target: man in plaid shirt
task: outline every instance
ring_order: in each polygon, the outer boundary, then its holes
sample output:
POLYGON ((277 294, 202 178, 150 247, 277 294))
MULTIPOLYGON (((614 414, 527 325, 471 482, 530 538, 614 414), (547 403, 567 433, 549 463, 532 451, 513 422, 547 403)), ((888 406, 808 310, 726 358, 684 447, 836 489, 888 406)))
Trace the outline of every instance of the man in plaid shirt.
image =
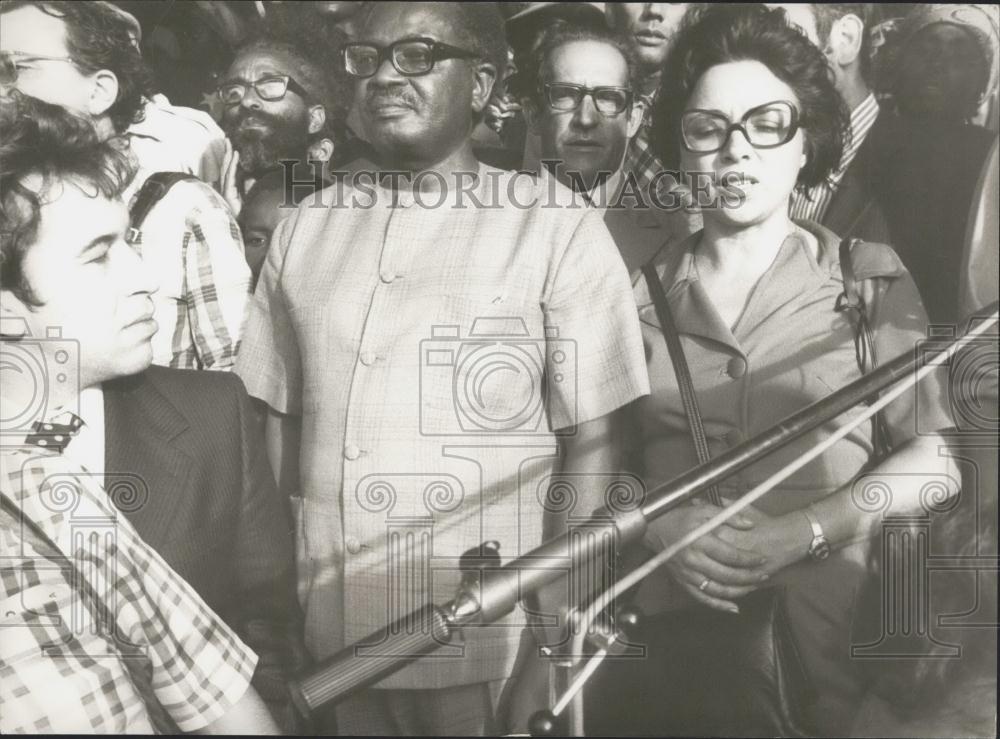
POLYGON ((149 731, 148 711, 156 729, 201 728, 249 700, 238 713, 247 720, 224 727, 233 732, 275 727, 256 695, 245 688, 258 660, 229 630, 229 625, 261 655, 254 681, 284 710, 281 699, 300 617, 294 598, 291 528, 286 502, 278 498, 255 428, 249 400, 237 376, 149 367, 153 352, 155 272, 124 239, 129 218, 120 196, 134 170, 119 150, 96 139, 91 124, 57 107, 13 91, 0 95, 0 327, 2 492, 5 513, 0 525, 0 629, 0 727, 13 731, 149 731), (37 453, 49 455, 36 465, 37 453))
POLYGON ((59 452, 21 447, 0 450, 0 611, 0 630, 0 731, 6 733, 143 733, 205 730, 219 734, 277 733, 277 728, 249 682, 258 658, 138 535, 87 472, 59 452))
MULTIPOLYGON (((175 184, 148 213, 139 247, 160 278, 160 289, 154 298, 155 317, 160 329, 153 340, 155 364, 179 368, 227 370, 234 364, 249 294, 250 275, 238 226, 223 198, 204 182, 192 179, 175 184)), ((91 120, 103 140, 126 134, 128 127, 141 120, 147 78, 138 48, 132 42, 129 23, 108 5, 92 1, 68 3, 44 0, 7 0, 0 4, 0 46, 10 78, 4 82, 25 94, 62 107, 91 120)), ((150 173, 139 160, 140 172, 132 184, 134 194, 150 173)))

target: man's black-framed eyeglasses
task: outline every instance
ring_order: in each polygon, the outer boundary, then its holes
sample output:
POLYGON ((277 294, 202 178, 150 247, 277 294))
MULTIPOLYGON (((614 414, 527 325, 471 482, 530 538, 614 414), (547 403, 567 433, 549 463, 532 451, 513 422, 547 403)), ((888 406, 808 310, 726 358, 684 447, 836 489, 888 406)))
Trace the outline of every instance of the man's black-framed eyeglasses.
POLYGON ((0 55, 0 85, 14 85, 18 79, 18 64, 31 63, 41 61, 50 61, 65 62, 75 64, 76 60, 68 56, 48 56, 22 52, 2 51, 0 55))
POLYGON ((289 75, 269 75, 252 82, 244 80, 231 80, 221 83, 217 89, 217 93, 221 101, 227 105, 236 105, 242 101, 251 86, 259 98, 266 101, 280 101, 290 89, 304 100, 309 98, 309 93, 289 75))
POLYGON ((722 150, 727 144, 733 132, 739 130, 754 148, 765 149, 780 147, 793 139, 799 128, 799 112, 794 104, 784 99, 761 104, 747 111, 738 122, 732 123, 724 114, 715 110, 693 109, 685 111, 681 117, 681 137, 684 148, 691 153, 712 153, 722 150))
POLYGON ((590 96, 596 109, 606 117, 613 117, 620 114, 630 107, 632 100, 632 92, 626 88, 614 86, 602 86, 592 88, 576 84, 551 82, 543 84, 543 89, 549 107, 560 112, 571 112, 577 110, 585 96, 590 96))
POLYGON ((384 61, 388 58, 397 72, 405 76, 418 76, 427 74, 433 69, 435 62, 455 58, 477 58, 482 55, 475 52, 463 49, 425 37, 400 39, 384 48, 373 44, 360 42, 346 44, 342 51, 345 69, 348 74, 360 78, 368 78, 374 76, 384 61))

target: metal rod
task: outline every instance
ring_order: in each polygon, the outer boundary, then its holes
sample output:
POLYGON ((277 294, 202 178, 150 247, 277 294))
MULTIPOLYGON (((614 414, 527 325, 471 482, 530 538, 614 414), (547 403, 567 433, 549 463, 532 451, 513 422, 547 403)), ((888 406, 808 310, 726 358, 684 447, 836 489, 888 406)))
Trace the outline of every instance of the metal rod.
MULTIPOLYGON (((783 420, 764 432, 710 461, 659 486, 649 493, 649 500, 641 509, 610 519, 606 511, 595 514, 595 519, 614 525, 620 548, 639 540, 645 532, 645 524, 700 493, 704 489, 729 477, 880 392, 946 352, 953 353, 978 335, 970 331, 969 337, 964 336, 947 341, 938 348, 927 347, 925 351, 906 353, 783 420)), ((563 533, 498 569, 485 569, 475 609, 465 609, 468 599, 456 598, 440 610, 451 615, 448 620, 448 635, 464 625, 474 623, 490 623, 513 610, 520 597, 536 590, 560 576, 565 570, 569 533, 563 533), (455 610, 460 602, 465 610, 455 610)), ((313 710, 395 672, 416 656, 380 659, 363 669, 350 667, 352 661, 366 658, 355 653, 353 645, 311 670, 309 675, 292 682, 291 689, 302 709, 313 710), (305 697, 300 687, 306 684, 323 684, 325 689, 305 697), (344 673, 350 673, 352 679, 334 679, 344 673)), ((997 321, 997 306, 996 301, 986 309, 992 316, 977 328, 978 334, 997 321)), ((424 639, 421 643, 426 653, 446 644, 447 640, 424 639)), ((580 561, 599 553, 597 545, 578 551, 580 561)), ((384 630, 363 639, 365 643, 375 641, 384 634, 384 630)))

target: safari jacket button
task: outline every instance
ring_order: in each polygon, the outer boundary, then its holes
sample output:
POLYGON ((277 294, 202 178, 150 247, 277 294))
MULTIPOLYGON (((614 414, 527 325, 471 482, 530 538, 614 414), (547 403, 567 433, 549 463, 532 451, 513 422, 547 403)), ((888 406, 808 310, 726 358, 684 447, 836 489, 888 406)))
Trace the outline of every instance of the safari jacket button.
POLYGON ((728 362, 727 369, 727 374, 733 379, 738 379, 744 376, 747 370, 747 362, 741 357, 734 357, 728 362))
POLYGON ((739 430, 733 429, 725 433, 723 437, 724 442, 730 447, 734 447, 743 442, 743 435, 739 430))
POLYGON ((361 451, 356 445, 352 444, 348 444, 344 449, 344 454, 345 458, 352 461, 357 459, 360 457, 361 451))
POLYGON ((359 554, 362 550, 362 544, 358 539, 353 537, 349 537, 346 541, 346 547, 347 551, 351 554, 359 554))

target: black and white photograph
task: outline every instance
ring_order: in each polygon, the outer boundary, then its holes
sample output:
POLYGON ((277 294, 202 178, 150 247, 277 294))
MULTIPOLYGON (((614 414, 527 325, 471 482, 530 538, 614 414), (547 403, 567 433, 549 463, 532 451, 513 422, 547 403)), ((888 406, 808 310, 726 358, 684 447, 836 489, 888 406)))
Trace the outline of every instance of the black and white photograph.
POLYGON ((340 2, 300 0, 0 0, 0 734, 197 734, 318 736, 997 737, 1000 409, 1000 5, 949 3, 340 2))

